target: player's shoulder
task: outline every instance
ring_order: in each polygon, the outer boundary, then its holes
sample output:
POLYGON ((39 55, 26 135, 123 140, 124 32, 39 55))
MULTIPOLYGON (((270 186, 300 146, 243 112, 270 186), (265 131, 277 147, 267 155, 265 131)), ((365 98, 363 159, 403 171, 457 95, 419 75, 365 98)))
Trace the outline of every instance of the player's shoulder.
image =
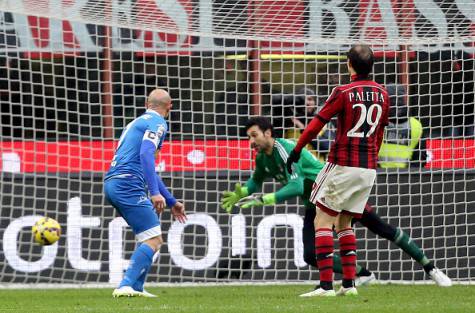
POLYGON ((372 87, 378 89, 382 92, 387 93, 387 92, 384 86, 371 79, 367 79, 365 80, 356 80, 344 85, 340 86, 339 87, 341 92, 346 93, 352 91, 353 88, 364 87, 372 87))
POLYGON ((335 101, 337 99, 341 97, 344 93, 345 88, 343 87, 347 85, 341 85, 333 88, 326 102, 327 103, 331 103, 335 101))
POLYGON ((151 130, 163 131, 167 131, 168 130, 168 126, 166 120, 161 115, 156 112, 152 110, 147 110, 142 116, 144 120, 146 120, 151 130))
POLYGON ((296 146, 296 142, 294 140, 282 138, 276 138, 276 147, 278 148, 283 147, 285 151, 290 152, 296 146))
POLYGON ((329 98, 332 98, 337 96, 343 93, 348 85, 348 84, 344 85, 335 86, 331 91, 329 98))

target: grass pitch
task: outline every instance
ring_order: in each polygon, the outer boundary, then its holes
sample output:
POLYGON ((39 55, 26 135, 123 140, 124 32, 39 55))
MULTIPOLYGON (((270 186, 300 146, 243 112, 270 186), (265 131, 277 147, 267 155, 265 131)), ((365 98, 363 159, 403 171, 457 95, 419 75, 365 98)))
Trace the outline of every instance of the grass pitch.
POLYGON ((280 312, 313 312, 365 312, 389 313, 402 312, 406 313, 415 312, 419 313, 428 312, 475 312, 475 286, 455 286, 448 288, 442 288, 432 285, 376 285, 359 288, 359 297, 311 298, 299 298, 298 295, 312 289, 311 285, 274 285, 270 286, 234 286, 172 287, 150 288, 146 290, 157 294, 160 298, 122 298, 116 299, 111 297, 112 289, 84 289, 0 290, 0 312, 49 312, 109 312, 113 313, 130 312, 233 312, 280 312))

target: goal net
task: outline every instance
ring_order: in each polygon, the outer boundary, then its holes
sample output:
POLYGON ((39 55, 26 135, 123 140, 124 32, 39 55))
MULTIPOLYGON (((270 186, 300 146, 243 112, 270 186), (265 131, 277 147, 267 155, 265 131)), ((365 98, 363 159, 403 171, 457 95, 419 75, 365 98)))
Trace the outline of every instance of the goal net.
MULTIPOLYGON (((147 282, 309 281, 318 279, 318 272, 303 261, 302 232, 304 206, 297 200, 279 205, 227 213, 219 207, 221 193, 248 179, 253 167, 252 154, 242 126, 251 115, 270 116, 279 136, 295 137, 295 119, 305 125, 314 112, 309 103, 320 107, 334 86, 348 82, 345 53, 353 43, 370 43, 376 54, 374 77, 377 82, 402 86, 399 105, 422 123, 424 148, 416 151, 422 156, 406 169, 380 169, 370 202, 384 220, 408 233, 434 263, 458 283, 475 281, 475 197, 474 88, 475 16, 471 0, 330 0, 247 1, 235 0, 41 0, 1 0, 0 5, 0 203, 0 283, 118 283, 135 246, 135 236, 104 198, 102 180, 123 127, 143 112, 146 95, 155 87, 167 88, 174 101, 169 123, 171 132, 155 167, 176 197, 184 201, 189 216, 186 226, 173 222, 167 210, 161 218, 166 242, 147 282), (57 219, 63 227, 63 235, 56 245, 41 247, 32 243, 31 226, 37 218, 44 215, 57 219)), ((426 281, 422 267, 393 244, 357 224, 358 261, 385 281, 426 281)), ((321 139, 313 146, 323 158, 329 142, 321 139)), ((272 181, 264 185, 265 192, 280 188, 272 181)))

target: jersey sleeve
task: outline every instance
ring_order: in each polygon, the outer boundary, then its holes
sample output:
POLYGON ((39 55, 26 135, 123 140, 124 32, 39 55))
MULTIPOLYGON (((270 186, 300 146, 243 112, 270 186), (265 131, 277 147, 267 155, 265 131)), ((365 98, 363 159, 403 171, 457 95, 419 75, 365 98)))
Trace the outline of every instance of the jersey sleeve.
POLYGON ((343 108, 343 94, 340 89, 340 87, 335 87, 329 97, 320 111, 316 115, 324 124, 328 123, 332 117, 339 113, 343 108))
POLYGON ((310 142, 314 139, 324 126, 330 121, 332 117, 339 113, 342 109, 344 104, 342 93, 339 87, 335 87, 321 110, 317 114, 306 128, 300 137, 297 144, 295 148, 296 151, 299 152, 310 142))
POLYGON ((164 140, 166 136, 167 128, 168 128, 166 122, 162 121, 155 121, 148 123, 143 137, 143 141, 147 140, 153 143, 156 149, 161 149, 164 140))
POLYGON ((162 187, 161 189, 160 182, 157 179, 155 171, 155 151, 161 148, 166 132, 167 126, 165 122, 160 120, 150 119, 146 125, 142 141, 140 152, 140 158, 144 177, 151 195, 156 195, 161 194, 161 190, 163 187, 163 182, 161 183, 162 187))
POLYGON ((290 179, 289 179, 287 184, 280 189, 275 193, 276 198, 276 202, 282 202, 295 197, 303 195, 304 191, 304 181, 303 176, 298 173, 298 171, 296 171, 296 172, 292 174, 290 179))
POLYGON ((155 172, 155 154, 156 146, 149 140, 143 140, 141 145, 140 152, 140 158, 142 169, 142 171, 150 193, 152 196, 160 194, 155 172))

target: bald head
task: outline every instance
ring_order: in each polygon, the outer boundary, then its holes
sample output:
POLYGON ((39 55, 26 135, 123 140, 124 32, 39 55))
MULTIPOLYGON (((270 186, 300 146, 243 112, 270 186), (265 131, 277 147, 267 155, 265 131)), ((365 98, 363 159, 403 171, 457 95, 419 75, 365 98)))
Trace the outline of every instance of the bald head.
POLYGON ((147 108, 152 109, 157 109, 160 107, 164 107, 171 103, 171 98, 167 91, 163 89, 154 89, 149 95, 147 101, 147 108))
POLYGON ((166 90, 157 88, 150 93, 147 99, 146 108, 149 109, 153 110, 157 112, 164 117, 167 117, 172 107, 172 101, 170 96, 166 90))

